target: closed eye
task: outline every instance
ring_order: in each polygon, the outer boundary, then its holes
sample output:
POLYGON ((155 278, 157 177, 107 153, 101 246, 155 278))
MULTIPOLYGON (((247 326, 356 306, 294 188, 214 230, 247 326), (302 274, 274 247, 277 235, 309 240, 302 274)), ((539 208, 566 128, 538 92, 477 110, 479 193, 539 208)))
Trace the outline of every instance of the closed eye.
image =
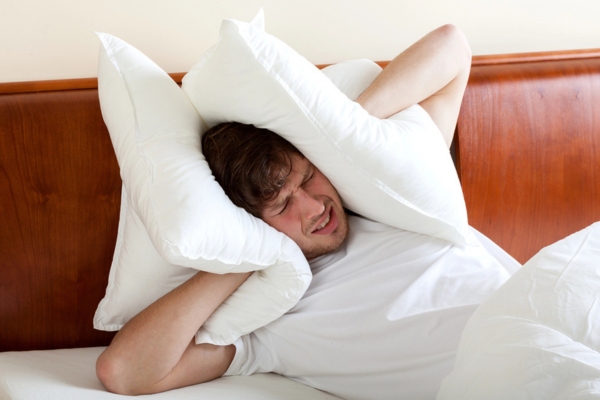
POLYGON ((282 208, 276 215, 280 215, 287 209, 289 202, 289 198, 287 198, 284 203, 283 207, 282 208))
POLYGON ((303 184, 305 184, 311 180, 315 177, 315 171, 314 169, 311 171, 311 175, 308 177, 309 178, 305 180, 303 184))

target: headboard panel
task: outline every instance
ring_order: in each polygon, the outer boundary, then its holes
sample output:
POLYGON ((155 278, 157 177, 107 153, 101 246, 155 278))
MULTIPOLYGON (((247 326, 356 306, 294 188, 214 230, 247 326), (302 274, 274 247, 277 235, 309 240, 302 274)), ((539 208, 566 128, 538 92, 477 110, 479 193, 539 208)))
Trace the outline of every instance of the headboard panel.
POLYGON ((0 233, 0 351, 88 346, 107 343, 112 334, 94 331, 91 320, 98 302, 103 297, 116 238, 120 200, 120 181, 118 165, 100 111, 96 89, 51 91, 35 93, 0 94, 0 211, 2 218, 0 233))
POLYGON ((471 225, 483 232, 521 262, 525 262, 540 249, 600 219, 600 53, 596 51, 557 54, 555 58, 579 58, 557 60, 525 55, 521 58, 502 59, 473 66, 458 124, 458 147, 459 169, 471 225))
MULTIPOLYGON (((108 344, 113 334, 93 330, 93 314, 105 290, 117 233, 121 182, 117 163, 100 111, 95 79, 0 84, 0 351, 78 347, 108 344)), ((525 261, 542 247, 600 219, 600 55, 576 52, 577 59, 546 61, 520 57, 516 59, 476 57, 459 120, 456 151, 471 224, 497 242, 520 261, 525 261)), ((573 58, 575 53, 566 53, 561 58, 573 58)), ((182 73, 173 77, 180 82, 182 73)))

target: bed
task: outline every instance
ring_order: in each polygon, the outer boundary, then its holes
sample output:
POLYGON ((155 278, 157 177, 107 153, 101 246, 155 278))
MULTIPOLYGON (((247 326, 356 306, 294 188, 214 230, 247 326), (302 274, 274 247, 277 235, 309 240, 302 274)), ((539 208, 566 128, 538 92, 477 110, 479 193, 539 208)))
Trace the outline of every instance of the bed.
MULTIPOLYGON (((95 377, 94 363, 101 349, 108 344, 114 334, 93 330, 92 319, 105 290, 117 234, 121 188, 118 164, 101 115, 95 78, 57 81, 0 83, 0 184, 2 221, 0 231, 0 399, 57 398, 113 398, 95 377)), ((525 263, 543 248, 600 220, 600 50, 539 53, 474 57, 472 71, 459 118, 453 151, 467 206, 470 225, 485 234, 521 263, 525 263)), ((180 398, 332 399, 336 397, 273 374, 244 377, 229 377, 155 397, 180 398)), ((173 80, 180 82, 183 74, 172 74, 173 80)))

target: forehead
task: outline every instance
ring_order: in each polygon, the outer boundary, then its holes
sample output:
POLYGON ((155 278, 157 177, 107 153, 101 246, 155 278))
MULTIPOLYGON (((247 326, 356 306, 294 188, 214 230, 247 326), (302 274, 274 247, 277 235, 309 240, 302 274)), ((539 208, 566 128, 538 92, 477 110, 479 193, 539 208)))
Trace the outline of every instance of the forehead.
POLYGON ((308 159, 303 156, 295 154, 289 154, 290 164, 290 168, 287 175, 284 178, 284 182, 280 189, 273 197, 270 201, 266 201, 264 205, 264 209, 267 209, 279 206, 291 193, 295 188, 301 185, 311 172, 313 168, 312 164, 308 159))
POLYGON ((281 190, 285 187, 294 182, 294 178, 310 169, 311 163, 303 155, 289 152, 285 152, 285 162, 273 165, 274 169, 268 172, 269 178, 274 185, 273 188, 278 187, 279 189, 274 192, 271 198, 276 198, 281 190))
POLYGON ((303 171, 309 169, 312 165, 312 164, 307 158, 302 155, 298 154, 292 154, 290 155, 291 165, 291 170, 294 171, 294 170, 298 172, 303 171))
POLYGON ((305 157, 301 155, 294 155, 296 154, 290 156, 291 165, 290 172, 286 178, 285 183, 282 189, 292 189, 302 184, 308 177, 313 169, 313 164, 305 157))

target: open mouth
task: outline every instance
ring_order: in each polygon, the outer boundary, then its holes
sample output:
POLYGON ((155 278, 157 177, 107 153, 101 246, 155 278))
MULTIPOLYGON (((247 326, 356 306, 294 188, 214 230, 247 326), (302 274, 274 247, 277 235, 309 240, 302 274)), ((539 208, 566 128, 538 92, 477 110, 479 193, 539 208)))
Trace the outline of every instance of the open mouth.
POLYGON ((317 231, 323 229, 329 222, 331 218, 329 213, 326 217, 326 218, 322 223, 322 224, 315 229, 317 231))
POLYGON ((334 231, 337 227, 338 223, 336 214, 333 208, 331 206, 326 214, 311 233, 317 235, 323 235, 328 234, 334 231))

